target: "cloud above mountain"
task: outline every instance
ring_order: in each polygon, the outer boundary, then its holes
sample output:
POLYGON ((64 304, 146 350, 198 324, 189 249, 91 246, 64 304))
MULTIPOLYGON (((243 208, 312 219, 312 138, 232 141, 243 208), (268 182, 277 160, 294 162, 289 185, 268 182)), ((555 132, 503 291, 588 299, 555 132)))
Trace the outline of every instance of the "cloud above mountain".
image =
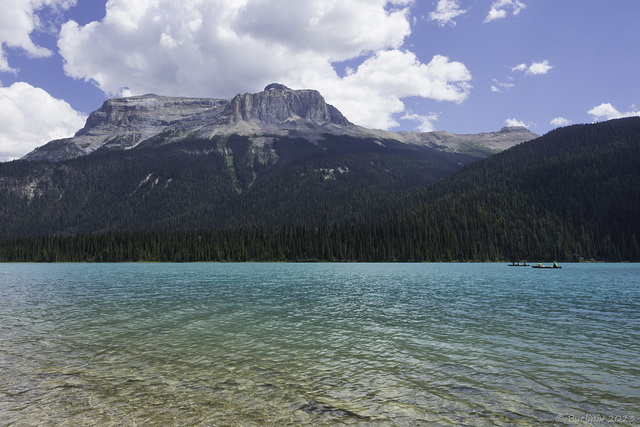
POLYGON ((390 128, 397 123, 393 116, 406 110, 401 98, 415 96, 442 101, 462 102, 469 95, 471 74, 464 64, 436 54, 426 64, 403 45, 411 30, 410 0, 309 0, 295 4, 279 0, 208 1, 196 0, 112 0, 107 3, 105 18, 82 26, 72 20, 62 26, 58 43, 67 75, 93 82, 109 96, 151 93, 170 95, 231 97, 237 93, 258 91, 268 83, 276 81, 293 88, 313 88, 318 90, 353 122, 367 127, 390 128), (342 75, 337 71, 347 60, 352 66, 342 75))
POLYGON ((505 124, 509 127, 528 127, 531 125, 515 118, 505 119, 505 124))
POLYGON ((591 115, 594 121, 598 121, 616 119, 620 118, 636 116, 640 116, 640 111, 634 111, 635 107, 633 105, 631 110, 627 112, 621 112, 610 103, 603 103, 590 109, 587 113, 591 115))
POLYGON ((558 127, 567 126, 571 124, 572 123, 569 119, 562 117, 556 117, 549 123, 554 127, 558 127))
POLYGON ((20 157, 25 153, 51 140, 72 136, 75 132, 84 125, 86 117, 73 109, 67 102, 54 98, 45 91, 22 82, 6 87, 0 87, 0 140, 0 162, 20 157))

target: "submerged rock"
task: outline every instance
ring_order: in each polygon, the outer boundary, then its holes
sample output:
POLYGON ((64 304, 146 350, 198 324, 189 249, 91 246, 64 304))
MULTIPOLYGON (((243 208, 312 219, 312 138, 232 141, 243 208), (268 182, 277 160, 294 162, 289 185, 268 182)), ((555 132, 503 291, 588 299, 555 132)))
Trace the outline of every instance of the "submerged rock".
POLYGON ((310 401, 308 404, 301 407, 300 410, 309 414, 312 415, 343 417, 357 418, 362 420, 369 419, 369 418, 348 410, 342 409, 320 402, 314 401, 310 401))

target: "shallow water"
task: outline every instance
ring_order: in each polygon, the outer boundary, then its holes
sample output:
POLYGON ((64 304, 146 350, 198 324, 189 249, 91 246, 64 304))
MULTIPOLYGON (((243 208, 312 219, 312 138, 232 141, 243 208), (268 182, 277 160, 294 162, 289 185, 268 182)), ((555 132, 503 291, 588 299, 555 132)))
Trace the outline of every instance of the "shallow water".
POLYGON ((0 425, 374 425, 537 425, 640 424, 640 264, 565 264, 560 271, 508 267, 504 264, 0 264, 0 425))

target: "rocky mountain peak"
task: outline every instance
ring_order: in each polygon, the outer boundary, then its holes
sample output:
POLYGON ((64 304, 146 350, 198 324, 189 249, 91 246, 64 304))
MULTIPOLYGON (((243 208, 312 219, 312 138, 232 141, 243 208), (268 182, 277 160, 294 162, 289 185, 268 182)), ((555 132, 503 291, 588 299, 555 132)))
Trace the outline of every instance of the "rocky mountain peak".
POLYGON ((300 119, 319 125, 331 124, 347 126, 352 124, 334 107, 326 103, 319 91, 306 89, 300 90, 292 90, 286 86, 278 83, 273 83, 266 86, 263 92, 255 93, 237 94, 227 106, 221 115, 221 121, 226 124, 236 123, 241 121, 254 122, 261 122, 268 125, 277 125, 300 119))
POLYGON ((521 126, 507 126, 500 129, 501 134, 502 133, 515 133, 528 132, 528 128, 521 126))

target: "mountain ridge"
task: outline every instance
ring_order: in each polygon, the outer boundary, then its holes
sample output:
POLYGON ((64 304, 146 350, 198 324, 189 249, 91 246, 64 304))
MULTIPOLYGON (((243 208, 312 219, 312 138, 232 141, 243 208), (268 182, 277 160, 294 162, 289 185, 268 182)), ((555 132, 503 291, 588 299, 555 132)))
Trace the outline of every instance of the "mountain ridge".
POLYGON ((382 145, 386 139, 408 144, 428 147, 443 151, 487 155, 502 151, 522 142, 534 139, 539 136, 522 127, 504 128, 497 132, 463 135, 458 135, 446 132, 392 132, 376 129, 369 129, 353 124, 335 107, 327 103, 318 91, 310 89, 293 90, 281 84, 273 83, 266 86, 262 92, 239 94, 230 99, 208 98, 170 97, 152 94, 106 100, 100 108, 89 115, 84 126, 73 137, 52 141, 23 156, 23 160, 36 160, 59 161, 86 155, 100 149, 130 149, 150 139, 161 139, 167 143, 193 137, 207 139, 235 134, 257 138, 272 136, 300 138, 313 142, 321 140, 327 135, 340 135, 377 140, 382 145))

